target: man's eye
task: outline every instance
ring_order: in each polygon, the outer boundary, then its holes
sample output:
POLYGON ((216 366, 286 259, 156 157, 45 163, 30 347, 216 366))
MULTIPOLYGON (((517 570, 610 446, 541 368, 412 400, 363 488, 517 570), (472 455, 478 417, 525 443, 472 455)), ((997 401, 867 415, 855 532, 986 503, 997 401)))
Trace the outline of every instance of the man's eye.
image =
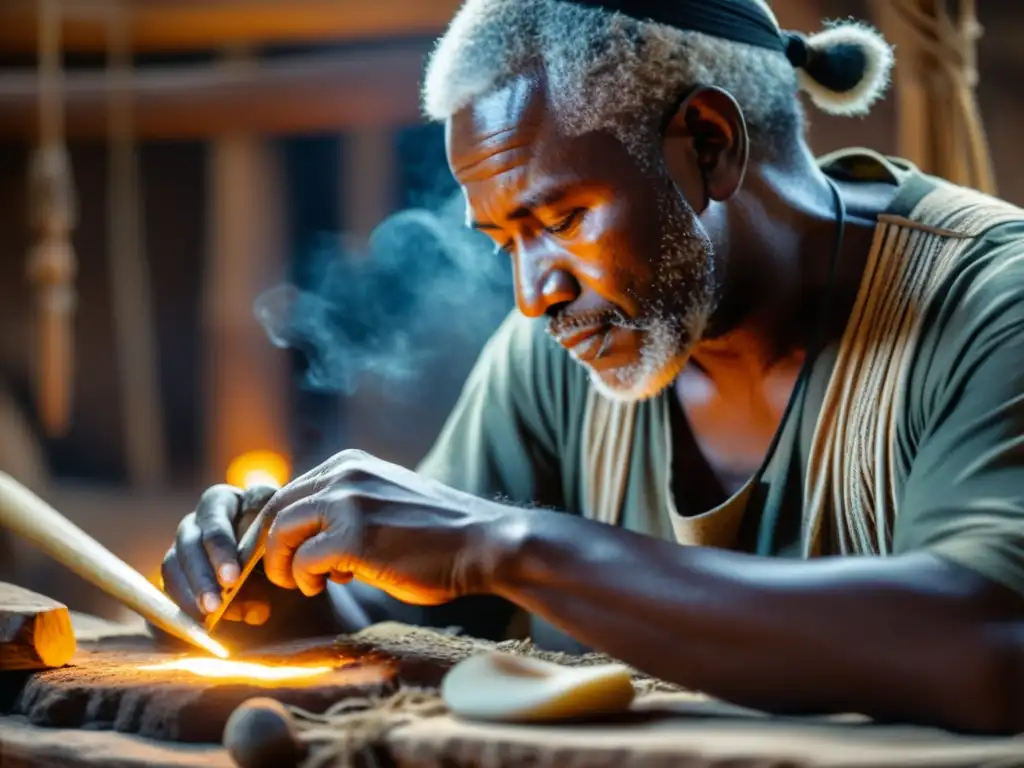
POLYGON ((581 208, 573 211, 567 216, 556 224, 545 228, 549 233, 561 235, 568 234, 576 228, 582 220, 585 210, 581 208))

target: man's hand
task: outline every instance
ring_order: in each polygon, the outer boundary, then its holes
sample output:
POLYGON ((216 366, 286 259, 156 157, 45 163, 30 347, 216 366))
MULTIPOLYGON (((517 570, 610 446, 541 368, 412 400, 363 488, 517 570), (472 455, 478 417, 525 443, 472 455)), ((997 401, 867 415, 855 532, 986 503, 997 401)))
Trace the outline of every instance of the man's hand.
POLYGON ((485 593, 501 552, 490 533, 508 508, 460 492, 359 451, 344 451, 277 492, 269 506, 279 511, 270 532, 264 562, 265 573, 272 583, 311 596, 322 592, 328 579, 344 583, 353 578, 378 588, 407 603, 435 606, 465 595, 485 593))
MULTIPOLYGON (((238 560, 238 536, 244 528, 274 495, 274 488, 259 487, 244 491, 225 484, 210 488, 202 495, 195 511, 185 517, 179 525, 175 541, 163 560, 162 575, 165 591, 185 611, 197 619, 219 608, 222 589, 233 585, 239 577, 241 565, 238 560)), ((247 582, 239 596, 228 609, 223 618, 230 621, 242 621, 254 625, 264 625, 270 614, 268 592, 271 586, 255 574, 247 582)))

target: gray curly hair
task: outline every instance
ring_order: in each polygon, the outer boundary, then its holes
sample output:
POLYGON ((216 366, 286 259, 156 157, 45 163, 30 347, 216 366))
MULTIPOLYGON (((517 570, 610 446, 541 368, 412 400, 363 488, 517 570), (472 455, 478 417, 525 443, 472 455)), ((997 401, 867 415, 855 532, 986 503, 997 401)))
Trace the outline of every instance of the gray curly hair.
MULTIPOLYGON (((562 0, 466 0, 429 59, 423 93, 423 107, 429 119, 444 121, 477 98, 528 72, 545 77, 547 96, 562 129, 572 135, 600 129, 612 131, 632 152, 649 145, 650 134, 688 87, 699 84, 719 86, 731 92, 743 110, 750 135, 752 157, 769 157, 787 153, 803 133, 803 113, 797 93, 803 89, 818 108, 831 114, 864 115, 886 89, 893 60, 891 48, 873 29, 853 21, 833 26, 806 40, 812 51, 825 51, 836 46, 857 47, 864 53, 864 73, 854 86, 838 93, 797 69, 779 52, 725 40, 562 0)), ((777 26, 777 20, 765 0, 754 0, 777 26)))

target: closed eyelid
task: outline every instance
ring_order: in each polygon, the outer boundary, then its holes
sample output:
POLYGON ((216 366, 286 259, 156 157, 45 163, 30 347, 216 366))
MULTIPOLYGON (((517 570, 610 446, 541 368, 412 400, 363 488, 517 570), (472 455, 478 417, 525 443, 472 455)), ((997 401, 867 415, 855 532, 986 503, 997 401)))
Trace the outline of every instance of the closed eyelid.
POLYGON ((558 233, 578 228, 582 223, 588 211, 583 207, 577 207, 557 217, 557 218, 550 223, 544 226, 549 232, 558 233))

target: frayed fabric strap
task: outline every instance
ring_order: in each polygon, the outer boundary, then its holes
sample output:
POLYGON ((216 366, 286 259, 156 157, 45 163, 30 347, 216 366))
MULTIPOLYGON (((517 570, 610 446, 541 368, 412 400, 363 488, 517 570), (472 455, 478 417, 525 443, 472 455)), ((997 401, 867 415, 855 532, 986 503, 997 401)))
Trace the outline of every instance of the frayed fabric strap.
POLYGON ((804 493, 803 546, 805 558, 826 555, 890 555, 894 524, 899 509, 894 438, 928 309, 941 297, 941 287, 975 239, 998 224, 1024 220, 1024 211, 988 196, 940 182, 918 204, 908 219, 890 216, 880 217, 866 272, 825 393, 809 453, 804 493))

